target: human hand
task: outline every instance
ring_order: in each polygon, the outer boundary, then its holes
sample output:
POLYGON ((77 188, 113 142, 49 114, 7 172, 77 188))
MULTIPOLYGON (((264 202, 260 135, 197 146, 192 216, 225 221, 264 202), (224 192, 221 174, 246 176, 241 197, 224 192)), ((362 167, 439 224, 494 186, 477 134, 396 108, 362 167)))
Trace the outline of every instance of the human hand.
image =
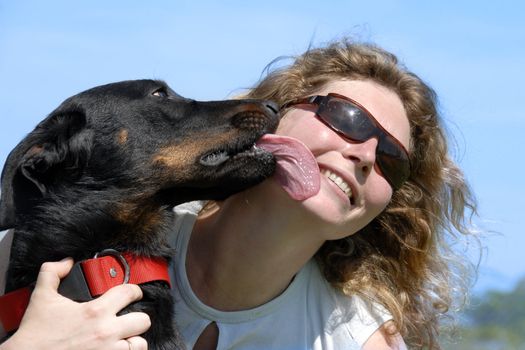
POLYGON ((42 264, 30 302, 18 330, 13 336, 0 346, 0 350, 8 350, 12 349, 23 350, 46 350, 50 349, 57 350, 93 350, 97 349, 112 350, 147 350, 147 341, 138 335, 143 333, 150 327, 151 323, 148 315, 140 312, 129 313, 121 316, 115 314, 132 302, 142 298, 142 290, 136 285, 127 284, 114 287, 100 297, 90 302, 80 303, 75 302, 58 294, 57 290, 61 279, 67 275, 73 266, 73 260, 69 258, 58 262, 42 264))

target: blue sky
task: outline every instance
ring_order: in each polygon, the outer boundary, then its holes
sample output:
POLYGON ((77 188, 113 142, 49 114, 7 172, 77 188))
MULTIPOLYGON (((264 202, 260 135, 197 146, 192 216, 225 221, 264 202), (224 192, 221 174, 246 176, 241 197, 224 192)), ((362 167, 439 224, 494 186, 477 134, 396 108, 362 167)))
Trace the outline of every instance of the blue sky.
POLYGON ((520 102, 525 101, 525 25, 523 21, 525 6, 518 1, 462 1, 452 2, 398 1, 311 1, 307 0, 273 1, 157 1, 147 4, 137 1, 14 1, 0 0, 0 164, 4 163, 8 153, 30 130, 65 98, 93 86, 114 81, 139 78, 163 78, 180 94, 197 99, 224 99, 256 82, 269 62, 278 56, 299 54, 311 43, 317 44, 346 35, 362 40, 374 42, 396 53, 405 64, 433 86, 440 97, 440 107, 449 130, 455 137, 457 148, 451 153, 462 167, 478 199, 480 216, 475 222, 486 235, 482 242, 485 248, 476 290, 511 289, 518 279, 525 276, 525 265, 521 260, 525 239, 522 228, 524 187, 521 181, 525 158, 520 151, 525 149, 525 120, 520 102))

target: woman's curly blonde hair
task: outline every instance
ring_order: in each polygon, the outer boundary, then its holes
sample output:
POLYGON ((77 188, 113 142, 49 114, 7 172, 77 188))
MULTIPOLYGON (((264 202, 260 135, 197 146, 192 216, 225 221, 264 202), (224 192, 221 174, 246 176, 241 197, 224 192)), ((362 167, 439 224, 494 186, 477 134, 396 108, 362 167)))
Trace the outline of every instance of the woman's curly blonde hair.
POLYGON ((411 173, 409 180, 395 192, 387 209, 361 231, 344 239, 326 242, 316 255, 328 281, 346 294, 358 294, 381 303, 390 311, 394 319, 395 331, 399 331, 412 348, 438 349, 439 322, 452 306, 456 296, 465 296, 472 270, 469 263, 451 248, 459 238, 471 235, 470 220, 475 211, 475 201, 460 170, 449 156, 445 134, 436 105, 437 101, 435 92, 418 77, 406 69, 393 54, 371 44, 356 43, 344 38, 320 48, 314 48, 295 58, 291 65, 272 70, 252 89, 243 97, 273 100, 281 105, 294 99, 314 94, 332 80, 371 80, 397 93, 405 108, 411 127, 411 143, 410 147, 411 173))

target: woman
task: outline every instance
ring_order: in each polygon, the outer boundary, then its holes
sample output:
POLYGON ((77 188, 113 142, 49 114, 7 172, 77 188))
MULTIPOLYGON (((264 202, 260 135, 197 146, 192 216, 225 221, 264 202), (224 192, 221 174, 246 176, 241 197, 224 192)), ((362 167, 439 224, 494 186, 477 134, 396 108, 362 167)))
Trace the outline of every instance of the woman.
MULTIPOLYGON (((198 202, 179 207, 173 243, 178 252, 175 276, 178 288, 174 290, 178 323, 189 348, 288 349, 404 349, 405 343, 416 348, 439 348, 437 340, 439 318, 446 313, 452 302, 451 286, 457 287, 447 236, 454 233, 469 234, 465 221, 464 209, 474 209, 473 202, 460 171, 447 155, 447 144, 438 116, 435 93, 416 76, 399 64, 395 56, 377 47, 343 40, 318 49, 313 49, 298 57, 292 65, 272 72, 245 97, 271 99, 283 106, 283 117, 275 136, 264 136, 257 146, 274 152, 279 163, 276 176, 221 203, 208 204, 202 210, 198 202)), ((87 341, 93 348, 136 349, 146 344, 137 336, 147 325, 147 318, 135 323, 142 315, 115 317, 116 309, 132 299, 131 287, 109 292, 90 306, 72 303, 75 307, 97 309, 127 291, 129 296, 109 311, 98 311, 92 319, 102 319, 109 323, 99 339, 87 341)), ((29 312, 26 323, 12 339, 12 344, 23 339, 22 335, 43 326, 30 326, 38 317, 29 312)), ((45 267, 63 275, 68 262, 45 267)), ((42 283, 51 298, 60 298, 51 292, 54 283, 42 283)), ((44 308, 43 302, 31 303, 34 309, 44 308)))

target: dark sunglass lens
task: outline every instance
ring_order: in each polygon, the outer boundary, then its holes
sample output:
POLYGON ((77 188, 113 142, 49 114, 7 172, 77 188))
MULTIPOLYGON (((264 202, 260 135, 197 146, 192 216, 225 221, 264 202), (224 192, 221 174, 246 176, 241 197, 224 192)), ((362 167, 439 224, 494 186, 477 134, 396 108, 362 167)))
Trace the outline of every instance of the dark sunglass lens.
POLYGON ((388 135, 384 134, 381 135, 377 150, 377 162, 386 178, 387 178, 394 188, 399 188, 410 175, 410 164, 408 156, 402 147, 388 135))
POLYGON ((354 141, 363 142, 373 137, 378 137, 378 144, 376 154, 376 161, 384 177, 394 189, 399 189, 410 175, 410 164, 407 153, 401 145, 390 135, 380 128, 369 114, 364 110, 350 101, 341 97, 331 95, 324 98, 320 104, 317 113, 319 118, 337 132, 354 141))
POLYGON ((406 180, 408 179, 410 170, 408 163, 400 159, 397 159, 387 155, 383 154, 378 154, 377 163, 382 173, 385 178, 391 185, 395 189, 399 189, 406 180))
POLYGON ((376 128, 368 117, 366 113, 349 102, 338 98, 331 98, 319 107, 318 114, 323 120, 329 124, 336 130, 342 133, 349 138, 353 140, 362 142, 367 140, 374 136, 376 128))

